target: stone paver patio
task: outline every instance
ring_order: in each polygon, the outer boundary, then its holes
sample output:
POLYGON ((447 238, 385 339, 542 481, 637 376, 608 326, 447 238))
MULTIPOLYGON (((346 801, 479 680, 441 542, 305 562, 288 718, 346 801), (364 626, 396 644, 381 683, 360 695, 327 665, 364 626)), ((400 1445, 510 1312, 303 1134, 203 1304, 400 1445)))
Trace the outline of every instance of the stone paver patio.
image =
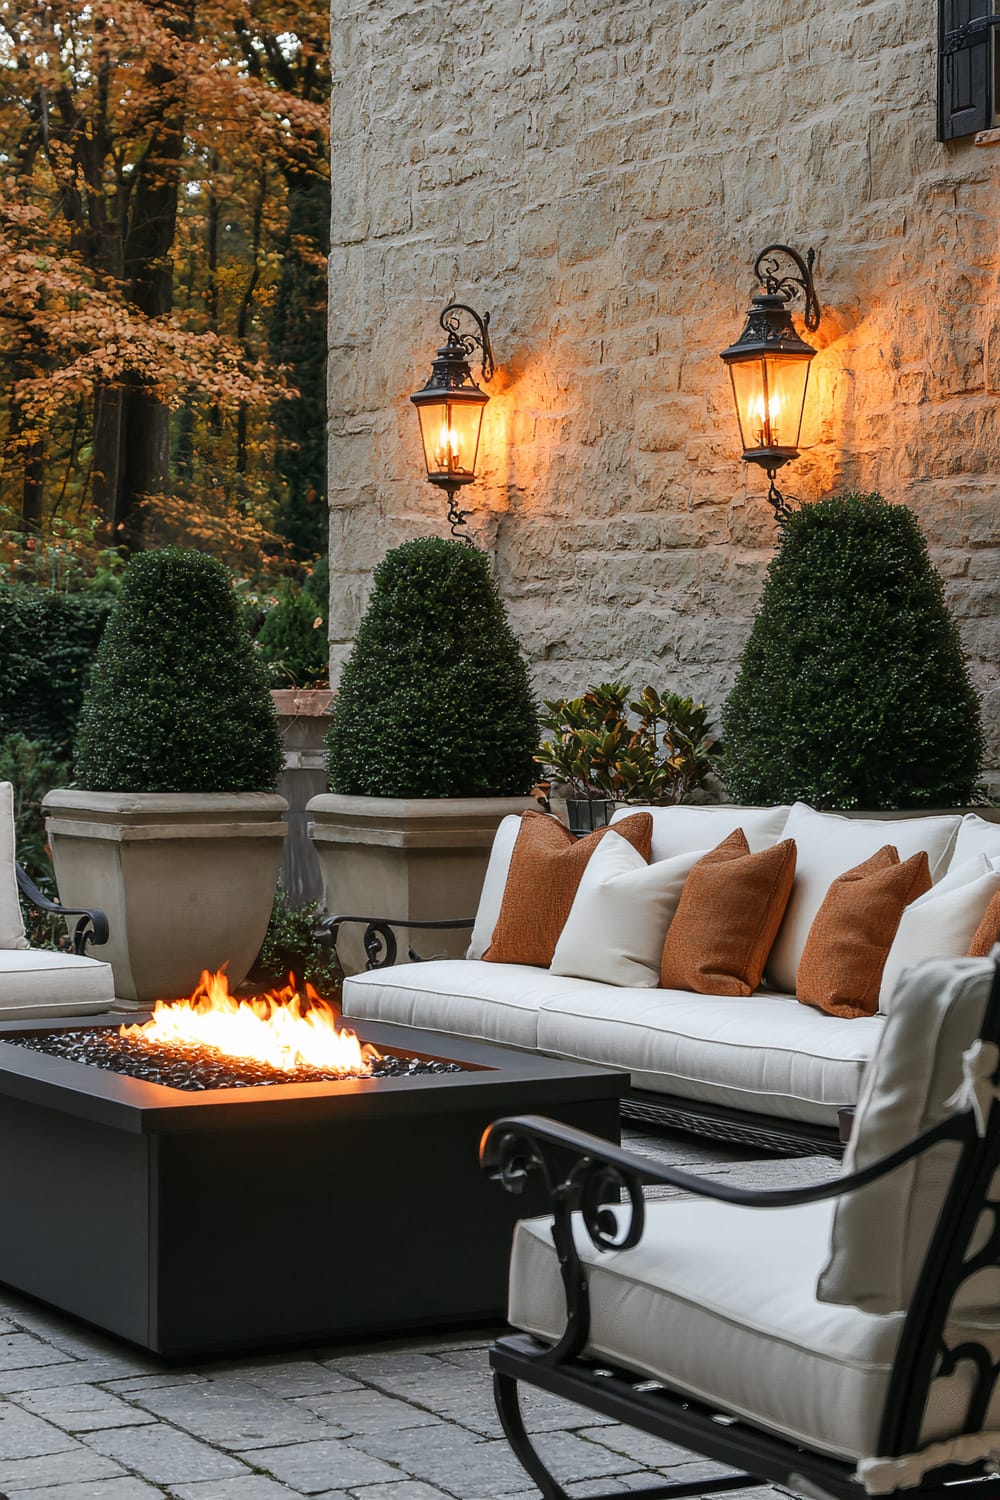
MULTIPOLYGON (((494 1414, 486 1354, 489 1330, 357 1347, 337 1346, 184 1367, 170 1366, 0 1288, 0 1500, 283 1500, 306 1495, 322 1500, 537 1500, 537 1494, 507 1448, 494 1414)), ((526 1422, 574 1497, 587 1497, 618 1485, 624 1493, 650 1483, 655 1473, 694 1480, 718 1469, 678 1449, 540 1394, 525 1394, 526 1422)), ((837 1169, 824 1158, 760 1160, 735 1148, 704 1145, 686 1137, 628 1132, 628 1144, 648 1155, 747 1185, 774 1186, 822 1180, 837 1169)), ((276 1274, 297 1274, 305 1264, 322 1274, 322 1247, 294 1247, 276 1274)))

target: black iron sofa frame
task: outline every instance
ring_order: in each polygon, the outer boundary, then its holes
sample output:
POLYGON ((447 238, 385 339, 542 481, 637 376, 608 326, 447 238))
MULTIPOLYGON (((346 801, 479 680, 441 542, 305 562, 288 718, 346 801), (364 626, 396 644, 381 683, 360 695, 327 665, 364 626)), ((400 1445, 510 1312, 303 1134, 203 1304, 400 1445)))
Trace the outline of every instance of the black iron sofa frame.
POLYGON ((15 873, 18 889, 27 901, 44 913, 66 919, 71 951, 77 956, 86 956, 87 944, 101 945, 109 940, 109 924, 105 913, 99 909, 71 908, 50 900, 29 877, 19 863, 15 862, 15 873), (74 925, 68 920, 74 917, 78 919, 74 925))
MULTIPOLYGON (((871 1167, 827 1183, 798 1189, 746 1190, 651 1163, 603 1141, 538 1117, 501 1118, 486 1132, 481 1151, 483 1169, 510 1191, 520 1191, 529 1173, 540 1173, 552 1198, 553 1232, 567 1304, 567 1323, 562 1337, 552 1347, 524 1333, 501 1337, 490 1350, 497 1408, 510 1445, 545 1500, 567 1500, 566 1493, 541 1460, 524 1429, 517 1386, 524 1382, 743 1472, 714 1480, 660 1484, 635 1492, 645 1500, 674 1500, 767 1482, 840 1500, 868 1500, 850 1462, 809 1451, 749 1422, 622 1369, 611 1369, 582 1357, 589 1333, 588 1281, 573 1238, 570 1215, 578 1212, 595 1247, 629 1249, 640 1241, 644 1226, 643 1185, 665 1185, 719 1201, 761 1208, 791 1206, 832 1198, 877 1180, 944 1140, 960 1146, 953 1178, 906 1316, 891 1375, 877 1445, 879 1456, 893 1458, 916 1452, 932 1378, 949 1374, 963 1361, 975 1371, 963 1432, 974 1433, 982 1429, 1000 1372, 987 1347, 971 1340, 949 1347, 944 1332, 956 1290, 974 1273, 1000 1264, 1000 1203, 989 1196, 1000 1161, 1000 1103, 993 1103, 982 1139, 969 1109, 953 1116, 871 1167), (987 1242, 966 1257, 984 1208, 993 1213, 987 1242), (625 1199, 625 1223, 619 1226, 609 1207, 625 1199)), ((929 1472, 918 1486, 892 1492, 919 1500, 957 1500, 967 1492, 991 1500, 1000 1496, 1000 1476, 983 1477, 986 1459, 977 1465, 951 1465, 929 1472)), ((1000 969, 997 965, 980 1035, 983 1042, 1000 1043, 1000 969)))

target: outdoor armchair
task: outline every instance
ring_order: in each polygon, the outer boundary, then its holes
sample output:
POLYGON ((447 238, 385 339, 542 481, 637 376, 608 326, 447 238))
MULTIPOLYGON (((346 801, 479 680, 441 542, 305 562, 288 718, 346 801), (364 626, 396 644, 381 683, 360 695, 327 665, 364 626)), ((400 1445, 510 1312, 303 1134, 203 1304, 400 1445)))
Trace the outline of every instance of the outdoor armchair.
POLYGON ((518 1403, 518 1384, 526 1382, 739 1471, 655 1485, 639 1494, 683 1497, 774 1481, 808 1496, 860 1497, 906 1490, 922 1496, 1000 1495, 1000 1441, 1000 1205, 992 1197, 1000 1160, 1000 1105, 996 1103, 1000 1032, 1000 977, 989 958, 928 962, 911 971, 900 988, 865 1078, 842 1177, 810 1187, 755 1192, 657 1165, 577 1131, 531 1116, 496 1121, 482 1143, 482 1166, 513 1192, 533 1173, 541 1174, 551 1195, 553 1218, 518 1223, 511 1262, 509 1318, 516 1331, 491 1348, 498 1410, 509 1442, 545 1500, 565 1500, 565 1491, 546 1468, 525 1430, 518 1403), (642 1188, 656 1183, 686 1195, 646 1203, 642 1188))

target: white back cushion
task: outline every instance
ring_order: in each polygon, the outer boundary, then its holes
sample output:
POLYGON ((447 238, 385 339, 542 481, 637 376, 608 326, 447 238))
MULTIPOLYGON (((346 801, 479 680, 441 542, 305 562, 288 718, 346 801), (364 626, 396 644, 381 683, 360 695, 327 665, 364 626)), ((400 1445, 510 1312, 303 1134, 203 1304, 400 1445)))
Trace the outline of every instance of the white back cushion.
POLYGON ((493 932, 499 915, 514 847, 521 825, 521 815, 509 814, 502 819, 495 834, 469 946, 465 954, 468 959, 480 959, 492 942, 493 932))
POLYGON ((905 908, 884 966, 879 997, 879 1010, 886 1014, 891 1006, 893 994, 904 970, 928 958, 955 958, 967 956, 974 935, 993 897, 1000 889, 1000 858, 992 862, 982 853, 957 865, 953 864, 936 885, 905 908))
MULTIPOLYGON (((865 1074, 844 1164, 845 1175, 881 1160, 953 1112, 947 1102, 962 1081, 962 1054, 971 1046, 980 1028, 995 968, 988 957, 927 961, 905 974, 865 1074)), ((870 1313, 888 1313, 906 1310, 954 1171, 959 1147, 951 1142, 940 1144, 872 1184, 837 1198, 829 1261, 819 1277, 817 1295, 821 1301, 850 1304, 870 1313)), ((970 1279, 956 1300, 954 1311, 969 1313, 996 1300, 1000 1276, 994 1272, 970 1279)))
POLYGON ((659 986, 660 964, 664 940, 690 870, 706 851, 693 851, 649 864, 624 838, 611 831, 599 842, 586 867, 550 965, 550 972, 621 986, 651 988, 659 986))
POLYGON ((679 854, 712 849, 738 828, 742 828, 753 853, 774 845, 784 834, 785 823, 789 810, 787 806, 756 808, 725 804, 706 804, 643 808, 626 805, 616 811, 611 820, 611 827, 622 818, 639 811, 648 811, 653 817, 651 863, 679 854))
POLYGON ((15 840, 13 798, 13 788, 10 782, 0 782, 0 949, 25 949, 30 947, 25 935, 15 875, 15 840))
POLYGON ((810 927, 833 881, 890 843, 897 849, 901 863, 921 850, 927 851, 932 882, 942 875, 960 822, 959 816, 895 819, 853 819, 832 813, 816 811, 800 802, 790 809, 782 837, 795 839, 797 851, 796 874, 792 894, 767 965, 767 983, 777 990, 794 994, 798 968, 810 927))
POLYGON ((971 812, 963 818, 959 827, 951 862, 952 868, 976 854, 984 854, 991 859, 1000 859, 1000 823, 987 820, 971 812))

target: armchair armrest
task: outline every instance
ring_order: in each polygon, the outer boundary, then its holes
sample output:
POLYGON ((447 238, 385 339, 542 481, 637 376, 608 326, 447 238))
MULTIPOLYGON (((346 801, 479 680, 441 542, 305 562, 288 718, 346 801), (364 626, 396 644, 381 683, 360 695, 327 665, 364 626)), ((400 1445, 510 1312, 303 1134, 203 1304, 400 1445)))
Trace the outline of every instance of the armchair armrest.
POLYGON ((556 1248, 567 1304, 567 1324, 561 1339, 545 1354, 545 1362, 556 1364, 579 1355, 589 1337, 589 1306, 586 1273, 574 1238, 572 1216, 577 1212, 594 1247, 604 1251, 630 1249, 639 1243, 645 1226, 644 1185, 664 1185, 710 1199, 756 1208, 787 1207, 836 1197, 875 1181, 943 1140, 970 1142, 976 1131, 971 1111, 966 1110, 947 1118, 903 1147, 865 1169, 822 1183, 796 1188, 746 1189, 652 1162, 600 1138, 539 1116, 518 1116, 499 1119, 486 1130, 480 1146, 480 1160, 483 1170, 510 1192, 521 1192, 530 1173, 540 1173, 551 1201, 553 1216, 552 1236, 556 1248), (621 1221, 612 1206, 625 1208, 621 1221))
POLYGON ((20 865, 15 862, 15 873, 19 890, 32 905, 46 913, 66 918, 77 917, 78 921, 74 925, 67 921, 73 953, 84 957, 87 944, 101 945, 107 942, 109 937, 109 924, 105 913, 99 909, 70 908, 48 899, 34 883, 20 865))
MULTIPOLYGON (((397 927, 409 929, 472 929, 475 917, 428 921, 361 915, 337 915, 329 915, 321 921, 316 932, 317 940, 335 948, 340 927, 345 923, 365 924, 363 942, 367 958, 366 971, 389 967, 395 963, 398 955, 398 940, 393 929, 397 927)), ((409 946, 407 955, 412 962, 420 962, 422 958, 409 946)))

